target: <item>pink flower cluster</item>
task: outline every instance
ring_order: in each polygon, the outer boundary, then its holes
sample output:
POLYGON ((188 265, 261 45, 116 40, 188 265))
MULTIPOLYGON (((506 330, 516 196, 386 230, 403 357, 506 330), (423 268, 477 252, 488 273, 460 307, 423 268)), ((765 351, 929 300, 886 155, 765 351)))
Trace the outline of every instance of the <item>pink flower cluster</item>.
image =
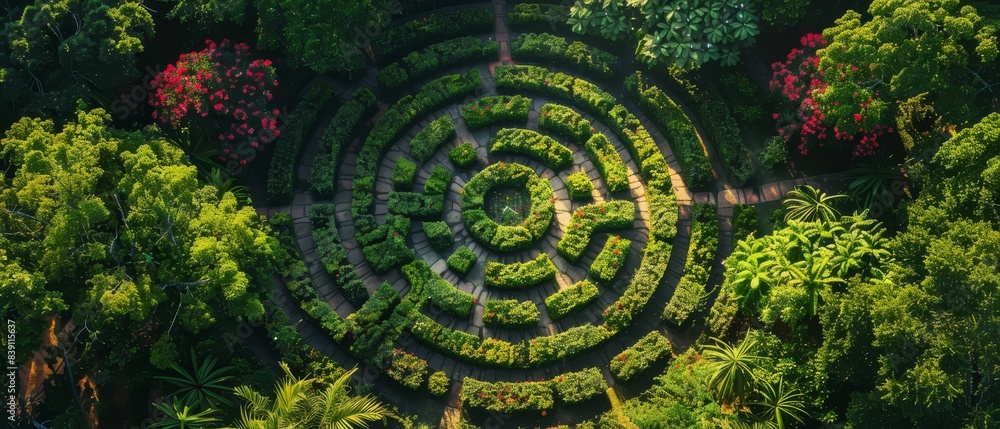
MULTIPOLYGON (((772 63, 773 75, 770 84, 771 91, 779 93, 790 102, 790 109, 783 113, 775 113, 771 116, 779 123, 778 133, 788 142, 797 136, 799 142, 798 147, 800 154, 806 155, 811 145, 825 146, 831 137, 844 142, 856 142, 853 151, 854 157, 865 157, 875 154, 879 145, 876 139, 887 132, 892 133, 891 127, 877 126, 871 130, 861 129, 858 134, 850 134, 833 127, 832 132, 824 122, 825 115, 814 97, 825 93, 829 86, 824 74, 819 68, 820 58, 817 54, 818 49, 827 46, 827 42, 820 34, 810 33, 800 39, 803 48, 795 48, 790 51, 785 62, 772 63)), ((854 121, 859 124, 866 119, 862 114, 854 114, 854 121)), ((866 108, 873 102, 871 98, 859 105, 862 109, 866 108)), ((849 66, 850 70, 857 72, 857 66, 849 66)), ((843 69, 845 65, 839 64, 837 69, 843 69)), ((837 107, 840 102, 833 102, 837 107)))
POLYGON ((220 160, 239 159, 235 150, 240 143, 248 140, 252 147, 256 147, 280 135, 276 119, 280 112, 268 106, 273 97, 271 90, 278 85, 275 70, 270 60, 254 58, 248 45, 244 43, 233 44, 225 38, 219 43, 206 39, 206 49, 181 55, 176 63, 170 65, 153 79, 153 92, 149 103, 154 106, 153 118, 178 129, 185 126, 201 129, 215 129, 208 134, 217 138, 222 149, 220 160))

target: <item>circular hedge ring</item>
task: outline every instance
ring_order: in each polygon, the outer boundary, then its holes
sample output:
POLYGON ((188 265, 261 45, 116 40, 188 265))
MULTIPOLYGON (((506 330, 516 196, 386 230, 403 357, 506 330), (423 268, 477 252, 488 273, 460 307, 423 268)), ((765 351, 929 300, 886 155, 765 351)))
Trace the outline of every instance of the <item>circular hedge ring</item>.
POLYGON ((471 237, 488 248, 497 251, 513 251, 526 250, 545 233, 554 215, 554 193, 549 182, 541 178, 530 168, 522 164, 501 162, 489 166, 472 177, 462 189, 462 217, 471 237), (496 187, 527 188, 532 206, 522 221, 515 225, 502 225, 487 215, 485 197, 488 191, 496 187))

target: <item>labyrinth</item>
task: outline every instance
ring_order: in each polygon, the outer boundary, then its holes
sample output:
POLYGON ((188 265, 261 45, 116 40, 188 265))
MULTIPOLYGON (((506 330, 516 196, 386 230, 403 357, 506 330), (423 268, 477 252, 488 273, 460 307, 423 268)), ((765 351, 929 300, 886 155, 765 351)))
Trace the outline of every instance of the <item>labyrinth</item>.
MULTIPOLYGON (((684 337, 705 296, 705 279, 677 293, 686 265, 700 263, 710 271, 716 249, 701 247, 712 256, 696 262, 690 243, 692 197, 672 145, 684 144, 685 160, 693 170, 708 162, 692 123, 680 106, 640 72, 619 70, 614 56, 586 44, 577 62, 556 58, 557 66, 531 55, 532 33, 515 40, 513 59, 496 60, 511 49, 508 41, 485 36, 464 36, 423 47, 401 44, 396 50, 376 46, 380 67, 376 81, 352 87, 313 151, 299 166, 289 221, 310 269, 306 281, 285 281, 301 312, 300 333, 313 346, 346 366, 365 366, 364 381, 398 394, 401 402, 421 403, 407 398, 407 390, 422 396, 445 418, 460 409, 472 416, 470 421, 546 425, 591 418, 608 409, 613 386, 650 376, 681 348, 667 338, 684 337)), ((492 9, 468 8, 447 16, 453 20, 494 13, 492 9)), ((705 223, 717 224, 714 206, 705 223)))

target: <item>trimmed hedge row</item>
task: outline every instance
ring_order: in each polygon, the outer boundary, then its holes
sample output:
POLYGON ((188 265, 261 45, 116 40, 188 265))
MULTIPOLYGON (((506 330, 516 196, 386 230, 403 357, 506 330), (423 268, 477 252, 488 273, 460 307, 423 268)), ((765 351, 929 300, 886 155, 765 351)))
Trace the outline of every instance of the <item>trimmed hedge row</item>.
POLYGON ((336 189, 337 178, 336 174, 341 155, 351 143, 351 135, 363 118, 373 110, 377 102, 373 93, 365 88, 360 88, 353 94, 351 99, 340 108, 325 130, 320 142, 320 154, 315 158, 311 173, 311 186, 314 192, 321 195, 331 195, 336 189))
POLYGON ((605 309, 603 313, 606 325, 611 329, 616 331, 628 327, 632 320, 644 307, 659 285, 668 265, 672 248, 671 244, 656 239, 652 239, 647 242, 640 265, 632 275, 632 280, 627 288, 617 301, 605 309))
POLYGON ((490 140, 490 153, 503 152, 516 153, 536 158, 551 169, 558 171, 567 168, 573 164, 573 152, 550 137, 529 129, 517 128, 506 128, 498 131, 490 140))
POLYGON ((517 66, 501 65, 495 69, 495 81, 499 89, 526 90, 563 98, 577 103, 608 126, 623 142, 640 168, 640 173, 646 181, 648 187, 661 189, 665 192, 672 192, 669 167, 658 146, 636 116, 631 113, 612 96, 591 83, 562 73, 555 73, 537 66, 517 66))
POLYGON ((433 271, 425 261, 419 259, 401 267, 401 273, 414 288, 414 290, 422 290, 430 300, 450 314, 457 317, 466 318, 470 316, 475 304, 475 298, 470 294, 459 289, 433 271))
POLYGON ((568 175, 565 181, 565 185, 571 200, 588 200, 593 198, 594 185, 588 175, 583 171, 578 171, 578 172, 568 175))
POLYGON ((390 377, 406 387, 413 390, 419 389, 422 385, 427 374, 428 369, 427 361, 406 353, 399 349, 395 349, 393 355, 391 367, 385 371, 390 377))
POLYGON ((612 333, 604 327, 589 324, 576 326, 557 334, 538 337, 532 339, 529 349, 529 361, 534 365, 542 365, 568 358, 602 343, 611 337, 612 333))
POLYGON ((519 3, 514 6, 507 16, 507 21, 511 29, 517 31, 529 31, 536 30, 545 26, 549 26, 553 28, 560 27, 566 31, 570 31, 570 27, 566 24, 569 17, 569 7, 562 5, 525 3, 519 3))
POLYGON ((614 376, 622 380, 629 380, 647 369, 654 363, 665 355, 671 354, 671 342, 657 330, 653 330, 621 353, 613 358, 610 364, 610 369, 614 376))
POLYGON ((497 57, 499 53, 499 44, 495 41, 489 41, 471 36, 465 36, 430 45, 423 49, 409 53, 399 61, 390 64, 380 69, 377 78, 379 85, 389 91, 394 91, 407 88, 414 83, 436 74, 441 70, 487 59, 497 57))
POLYGON ((424 188, 424 193, 430 195, 444 195, 450 186, 453 179, 453 176, 450 171, 439 165, 436 165, 433 169, 425 183, 424 188))
POLYGON ((476 151, 471 143, 466 142, 458 145, 449 152, 449 159, 456 168, 463 169, 475 163, 477 159, 476 151))
POLYGON ((450 256, 447 258, 446 263, 448 267, 462 276, 466 275, 477 260, 476 254, 466 246, 462 245, 450 256))
POLYGON ((487 326, 512 329, 532 327, 539 323, 540 315, 538 308, 532 301, 519 301, 515 299, 487 299, 483 313, 483 323, 487 326))
POLYGON ((396 162, 391 175, 391 179, 394 189, 401 191, 408 191, 412 189, 416 178, 417 167, 415 163, 405 158, 399 158, 396 162))
POLYGON ((433 249, 439 252, 450 248, 454 245, 455 239, 450 227, 443 221, 437 221, 435 222, 423 222, 422 226, 429 243, 433 249))
POLYGON ((608 386, 599 368, 592 367, 580 371, 563 373, 550 380, 515 382, 486 382, 466 377, 463 381, 461 397, 463 405, 490 411, 507 413, 529 411, 541 411, 554 407, 554 396, 566 403, 579 403, 604 393, 608 386))
POLYGON ((585 142, 584 147, 603 178, 606 186, 610 192, 615 192, 624 191, 629 189, 628 169, 621 157, 615 149, 609 139, 603 133, 595 133, 585 142))
POLYGON ((707 296, 706 288, 718 245, 718 220, 716 207, 709 203, 696 203, 693 208, 691 240, 685 265, 684 273, 675 289, 674 294, 660 317, 665 321, 678 325, 685 323, 689 318, 691 314, 700 310, 704 304, 707 296))
POLYGON ((489 166, 471 178, 464 187, 462 193, 462 216, 464 224, 472 237, 488 248, 498 251, 524 250, 542 236, 548 227, 554 214, 554 195, 549 181, 542 179, 530 168, 521 164, 500 162, 489 166), (527 187, 532 203, 529 213, 521 224, 511 226, 499 224, 488 216, 484 207, 485 201, 484 196, 487 191, 495 186, 527 187))
POLYGON ((324 267, 333 279, 336 286, 340 288, 347 300, 356 308, 362 306, 369 298, 368 292, 364 284, 357 274, 353 265, 347 260, 347 251, 343 246, 336 224, 334 204, 314 204, 311 208, 310 219, 312 234, 316 250, 324 267))
POLYGON ((286 126, 281 133, 281 138, 277 139, 268 172, 267 189, 269 201, 287 201, 292 198, 293 184, 298 158, 306 140, 309 132, 323 108, 336 94, 335 90, 329 85, 324 83, 313 86, 307 93, 302 96, 286 126))
POLYGON ((449 13, 433 14, 423 20, 415 19, 396 26, 392 26, 383 30, 381 36, 374 40, 372 47, 376 58, 384 58, 395 52, 408 50, 429 45, 438 41, 462 35, 479 33, 486 28, 493 29, 494 14, 492 8, 483 8, 464 9, 449 13))
POLYGON ((545 303, 548 314, 552 320, 557 320, 567 316, 580 309, 598 297, 599 293, 598 287, 590 281, 585 279, 577 283, 566 289, 556 292, 545 299, 545 303))
POLYGON ((604 247, 595 259, 591 266, 590 274, 593 279, 599 280, 605 283, 610 283, 624 265, 626 259, 632 242, 617 235, 608 239, 604 247))
POLYGON ((403 216, 415 219, 428 220, 439 219, 444 211, 444 195, 432 195, 423 193, 391 191, 388 196, 388 200, 387 205, 389 213, 403 216))
POLYGON ((495 124, 515 122, 526 123, 531 106, 532 100, 520 95, 509 96, 503 95, 483 97, 473 102, 463 105, 461 111, 461 116, 470 130, 487 127, 495 124))
POLYGON ((411 155, 417 160, 421 162, 425 162, 430 159, 442 144, 454 137, 456 132, 450 115, 445 115, 431 122, 415 135, 410 141, 411 155))
POLYGON ((635 98, 639 106, 657 125, 670 140, 670 145, 681 167, 683 180, 692 191, 702 191, 708 189, 713 180, 710 162, 695 128, 690 118, 684 113, 683 109, 660 89, 647 83, 640 72, 626 78, 625 88, 628 94, 635 98))
POLYGON ((578 260, 590 242, 591 238, 594 233, 617 229, 630 228, 635 220, 635 203, 625 200, 615 200, 605 203, 588 205, 577 209, 573 214, 564 234, 557 244, 559 254, 574 262, 578 260))
MULTIPOLYGON (((465 73, 444 76, 423 86, 417 94, 404 96, 383 115, 372 129, 358 155, 356 170, 352 185, 353 189, 351 207, 356 234, 360 237, 374 233, 385 225, 377 226, 374 215, 374 191, 379 161, 385 148, 418 118, 454 99, 474 93, 482 84, 477 70, 471 70, 465 73)), ((390 230, 373 236, 386 241, 378 244, 376 239, 361 241, 362 249, 368 261, 383 272, 414 259, 412 249, 402 250, 406 245, 403 239, 410 231, 391 227, 390 230)))
POLYGON ((554 103, 546 103, 542 107, 539 119, 539 127, 548 130, 565 137, 572 143, 582 146, 591 137, 595 131, 590 122, 572 108, 562 105, 554 103))
POLYGON ((554 279, 558 270, 546 253, 541 253, 534 260, 506 264, 493 261, 487 262, 484 274, 485 286, 503 289, 520 289, 534 286, 545 281, 554 279))
POLYGON ((591 47, 577 40, 569 44, 565 38, 545 33, 536 34, 532 33, 522 33, 511 44, 512 53, 517 60, 523 59, 559 65, 584 73, 588 73, 602 79, 606 79, 611 77, 618 61, 617 57, 600 49, 591 47))

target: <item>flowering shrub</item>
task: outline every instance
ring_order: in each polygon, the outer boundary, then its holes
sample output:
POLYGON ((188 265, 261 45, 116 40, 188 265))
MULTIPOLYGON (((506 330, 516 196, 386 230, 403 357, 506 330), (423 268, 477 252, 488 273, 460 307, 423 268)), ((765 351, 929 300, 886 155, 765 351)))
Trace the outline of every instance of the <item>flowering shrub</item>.
POLYGON ((671 345, 669 340, 655 329, 634 344, 612 359, 610 363, 610 369, 614 376, 623 380, 628 380, 647 369, 656 361, 666 355, 671 354, 671 345))
POLYGON ((545 304, 549 315, 553 320, 557 320, 581 308, 598 297, 599 291, 596 285, 588 280, 583 280, 570 287, 559 291, 551 295, 545 299, 545 304))
POLYGON ((254 148, 269 142, 282 134, 277 126, 277 118, 280 112, 269 107, 269 103, 273 97, 271 90, 278 85, 275 70, 270 60, 254 58, 249 46, 244 43, 233 44, 226 38, 219 43, 206 39, 206 49, 181 55, 176 63, 170 65, 152 80, 153 92, 149 103, 154 107, 153 118, 176 129, 184 127, 201 128, 211 128, 210 135, 217 139, 221 147, 220 161, 237 160, 242 164, 247 163, 243 153, 237 153, 237 146, 246 141, 254 148))
MULTIPOLYGON (((861 109, 853 115, 854 123, 844 127, 834 126, 832 130, 824 123, 825 113, 818 100, 827 92, 830 78, 843 80, 860 69, 854 65, 838 64, 837 68, 843 71, 837 76, 826 76, 824 72, 819 70, 820 58, 816 52, 829 43, 820 34, 810 33, 800 39, 803 48, 792 48, 785 61, 772 64, 773 74, 770 84, 771 91, 778 93, 788 102, 789 108, 784 112, 772 114, 779 125, 779 134, 789 142, 797 137, 799 153, 805 155, 816 146, 823 147, 833 139, 853 145, 852 152, 855 157, 865 157, 875 154, 879 146, 878 137, 884 134, 893 132, 892 128, 876 124, 874 119, 869 118, 868 109, 878 109, 881 105, 875 105, 872 97, 854 100, 861 109)), ((833 108, 840 108, 840 100, 831 103, 833 108)), ((852 97, 858 97, 859 93, 855 92, 852 97)))
POLYGON ((414 390, 419 389, 422 384, 427 371, 427 361, 398 349, 394 350, 391 367, 386 371, 389 376, 398 382, 409 388, 414 390))
POLYGON ((486 382, 467 377, 463 381, 460 397, 463 405, 474 408, 480 408, 495 412, 508 413, 522 411, 536 411, 550 409, 554 406, 553 392, 549 382, 486 382))
POLYGON ((609 284, 624 265, 626 259, 631 245, 631 241, 617 236, 609 238, 604 247, 595 259, 591 266, 591 277, 609 284))
POLYGON ((552 381, 552 385, 559 397, 567 403, 576 403, 581 402, 603 393, 608 387, 607 383, 598 367, 592 367, 580 371, 565 373, 555 377, 552 381))
POLYGON ((519 301, 515 299, 488 299, 485 303, 485 307, 483 313, 483 322, 488 326, 508 328, 524 328, 534 326, 538 324, 540 315, 538 308, 532 301, 519 301))

